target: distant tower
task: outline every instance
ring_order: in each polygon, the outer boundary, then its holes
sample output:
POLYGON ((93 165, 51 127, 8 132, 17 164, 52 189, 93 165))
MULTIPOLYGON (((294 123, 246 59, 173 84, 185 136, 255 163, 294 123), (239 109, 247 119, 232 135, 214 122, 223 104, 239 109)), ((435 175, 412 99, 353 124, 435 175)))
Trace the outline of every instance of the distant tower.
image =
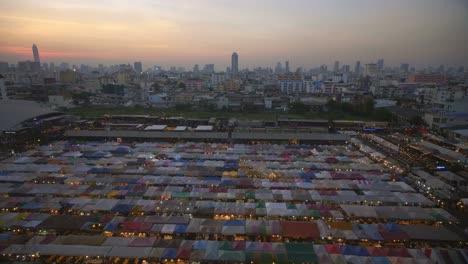
POLYGON ((33 43, 32 49, 34 58, 34 62, 36 62, 40 63, 40 61, 38 49, 36 45, 34 44, 33 43))
POLYGON ((238 72, 238 55, 235 51, 232 55, 231 62, 231 71, 233 74, 237 74, 238 72))
POLYGON ((408 73, 409 69, 409 64, 407 63, 402 63, 400 66, 400 71, 404 73, 408 73))
POLYGON ((360 66, 360 61, 356 61, 356 63, 354 71, 357 75, 358 74, 360 73, 361 64, 360 66))
POLYGON ((277 62, 276 66, 275 67, 275 74, 281 74, 283 70, 282 67, 281 62, 277 62))
POLYGON ((288 73, 290 72, 289 61, 285 61, 285 72, 288 73))
POLYGON ((339 70, 339 61, 335 61, 334 66, 334 72, 338 72, 339 70))
POLYGON ((378 70, 381 71, 384 69, 384 59, 379 59, 377 63, 378 70))
POLYGON ((134 69, 137 74, 141 74, 143 71, 143 66, 141 61, 136 61, 138 62, 134 62, 134 69))

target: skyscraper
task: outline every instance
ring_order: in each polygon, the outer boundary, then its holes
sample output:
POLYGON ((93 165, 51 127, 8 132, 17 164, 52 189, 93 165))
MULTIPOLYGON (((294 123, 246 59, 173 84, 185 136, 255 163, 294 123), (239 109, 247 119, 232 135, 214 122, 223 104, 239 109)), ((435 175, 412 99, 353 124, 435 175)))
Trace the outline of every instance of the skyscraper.
POLYGON ((379 59, 377 62, 377 66, 379 71, 382 71, 384 67, 384 59, 379 59))
POLYGON ((290 72, 289 61, 285 61, 285 69, 286 73, 289 73, 290 72))
POLYGON ((342 72, 344 73, 348 73, 350 70, 350 65, 343 65, 342 68, 342 72))
POLYGON ((195 73, 199 73, 200 69, 199 71, 199 65, 197 64, 195 64, 193 68, 193 72, 195 73))
POLYGON ((281 64, 281 62, 277 62, 277 63, 275 67, 275 71, 274 69, 275 74, 281 74, 283 70, 281 64))
POLYGON ((134 69, 137 74, 141 74, 143 72, 142 63, 143 62, 134 62, 134 69))
POLYGON ((233 74, 237 74, 238 72, 238 55, 235 51, 232 55, 231 62, 231 71, 233 74))
POLYGON ((32 49, 34 58, 34 62, 36 62, 40 63, 40 59, 38 49, 36 45, 34 44, 33 43, 32 49))
POLYGON ((339 61, 335 61, 334 66, 334 72, 338 72, 339 70, 339 61))
POLYGON ((203 71, 205 73, 213 73, 215 71, 214 68, 214 64, 205 64, 203 71))
POLYGON ((406 73, 409 71, 409 64, 407 63, 402 63, 400 66, 400 71, 406 73))
POLYGON ((370 63, 365 65, 365 70, 364 74, 365 76, 374 77, 377 75, 378 71, 378 65, 374 63, 370 63))
POLYGON ((356 63, 354 71, 357 75, 358 74, 360 73, 360 66, 361 68, 360 63, 360 61, 356 61, 356 63))

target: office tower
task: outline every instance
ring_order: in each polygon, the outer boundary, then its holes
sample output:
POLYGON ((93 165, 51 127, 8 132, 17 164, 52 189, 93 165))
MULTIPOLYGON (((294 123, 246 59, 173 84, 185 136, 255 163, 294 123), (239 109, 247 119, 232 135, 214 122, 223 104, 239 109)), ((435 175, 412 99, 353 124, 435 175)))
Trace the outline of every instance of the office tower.
POLYGON ((360 61, 356 61, 356 63, 354 71, 357 75, 358 74, 360 73, 360 66, 361 68, 360 63, 360 61))
POLYGON ((441 64, 438 69, 439 72, 445 72, 445 65, 441 64))
POLYGON ((409 64, 405 63, 402 63, 400 66, 400 71, 406 73, 409 71, 409 64))
POLYGON ((288 73, 290 72, 289 63, 289 61, 285 61, 285 72, 288 73))
POLYGON ((384 67, 384 59, 380 59, 377 61, 377 65, 378 71, 382 71, 384 67))
POLYGON ((199 73, 200 69, 199 71, 199 65, 197 64, 195 64, 193 68, 193 72, 195 73, 199 73))
POLYGON ((281 62, 277 62, 276 66, 275 67, 275 74, 279 74, 282 73, 282 67, 281 62))
POLYGON ((365 76, 374 77, 377 75, 378 69, 378 65, 374 63, 370 63, 365 65, 365 76))
POLYGON ((323 72, 321 73, 326 72, 328 71, 328 69, 327 65, 321 65, 320 68, 320 72, 323 72))
POLYGON ((231 62, 231 70, 233 74, 237 74, 238 72, 238 55, 235 51, 232 55, 231 62))
POLYGON ((4 73, 8 72, 9 68, 9 66, 8 62, 0 62, 0 73, 4 73))
POLYGON ((204 67, 203 72, 206 73, 213 73, 214 71, 214 64, 206 64, 204 67))
POLYGON ((40 63, 40 59, 38 49, 36 45, 34 44, 33 43, 32 49, 34 58, 34 62, 36 62, 40 63))
POLYGON ((338 72, 339 70, 339 61, 335 61, 334 66, 334 72, 338 72))
POLYGON ((343 65, 342 68, 342 72, 344 73, 348 73, 350 70, 350 65, 343 65))
POLYGON ((134 69, 137 74, 141 74, 143 72, 142 63, 141 61, 136 61, 138 62, 134 62, 134 69))

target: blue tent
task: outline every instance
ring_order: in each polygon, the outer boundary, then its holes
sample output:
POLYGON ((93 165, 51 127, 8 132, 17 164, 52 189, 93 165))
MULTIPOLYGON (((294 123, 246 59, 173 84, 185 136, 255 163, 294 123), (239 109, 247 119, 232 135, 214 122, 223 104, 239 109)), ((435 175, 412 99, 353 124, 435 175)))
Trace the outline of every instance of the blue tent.
POLYGON ((259 250, 259 246, 258 242, 252 241, 251 242, 247 242, 246 245, 245 250, 248 251, 257 251, 259 250))
POLYGON ((207 240, 196 240, 193 245, 193 249, 198 250, 202 250, 206 249, 207 244, 207 240))
POLYGON ((316 177, 314 173, 302 173, 300 176, 301 179, 315 179, 316 177))
POLYGON ((342 251, 343 255, 348 255, 365 256, 370 256, 370 255, 367 250, 363 247, 359 246, 346 245, 342 245, 341 247, 340 245, 340 250, 342 251))
POLYGON ((184 234, 186 233, 187 225, 183 225, 177 224, 174 230, 174 233, 179 233, 184 234))
POLYGON ((177 257, 177 250, 174 248, 166 248, 163 254, 162 253, 162 258, 171 259, 173 259, 177 257))
POLYGON ((116 204, 111 210, 112 212, 116 212, 124 214, 128 214, 133 208, 134 206, 130 204, 116 204))
POLYGON ((107 168, 101 168, 93 167, 95 168, 91 168, 88 172, 88 173, 103 174, 109 174, 111 173, 111 169, 107 168))
POLYGON ((112 222, 108 222, 110 223, 107 223, 103 230, 106 231, 113 231, 117 229, 118 228, 118 224, 120 223, 112 222))
POLYGON ((237 185, 237 182, 233 180, 224 180, 219 184, 222 185, 226 185, 233 186, 237 185))
POLYGON ((397 224, 391 223, 384 223, 385 229, 386 229, 391 232, 401 231, 401 229, 397 224))
POLYGON ((122 154, 126 153, 130 153, 131 151, 131 149, 124 147, 118 147, 118 148, 113 151, 113 152, 118 153, 122 153, 122 154))
POLYGON ((372 257, 372 260, 374 264, 391 264, 391 261, 385 256, 375 256, 377 257, 372 257))
POLYGON ((3 233, 1 234, 0 235, 0 241, 2 241, 7 239, 13 234, 11 233, 3 233))
POLYGON ((41 209, 43 205, 42 203, 34 202, 29 202, 25 204, 20 207, 22 209, 28 210, 32 210, 41 209))
POLYGON ((245 220, 233 219, 229 220, 227 220, 224 222, 224 226, 245 226, 245 220))

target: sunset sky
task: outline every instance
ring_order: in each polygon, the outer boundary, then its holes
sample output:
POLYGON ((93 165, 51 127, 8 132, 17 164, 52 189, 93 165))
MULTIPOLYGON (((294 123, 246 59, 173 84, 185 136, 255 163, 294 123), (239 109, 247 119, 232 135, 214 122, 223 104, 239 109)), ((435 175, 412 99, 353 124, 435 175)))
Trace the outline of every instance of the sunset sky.
POLYGON ((293 0, 182 0, 134 0, 130 1, 100 0, 55 0, 0 0, 0 60, 15 63, 19 60, 32 60, 31 45, 36 42, 43 62, 67 62, 79 64, 83 63, 95 65, 99 63, 108 64, 143 61, 145 68, 154 65, 191 67, 195 64, 215 63, 217 70, 224 70, 229 63, 233 51, 238 51, 240 67, 273 66, 278 61, 289 60, 293 68, 299 66, 309 67, 324 64, 330 65, 336 60, 353 65, 357 59, 366 64, 384 57, 386 64, 397 65, 404 61, 417 66, 448 64, 468 66, 468 0, 293 0))

